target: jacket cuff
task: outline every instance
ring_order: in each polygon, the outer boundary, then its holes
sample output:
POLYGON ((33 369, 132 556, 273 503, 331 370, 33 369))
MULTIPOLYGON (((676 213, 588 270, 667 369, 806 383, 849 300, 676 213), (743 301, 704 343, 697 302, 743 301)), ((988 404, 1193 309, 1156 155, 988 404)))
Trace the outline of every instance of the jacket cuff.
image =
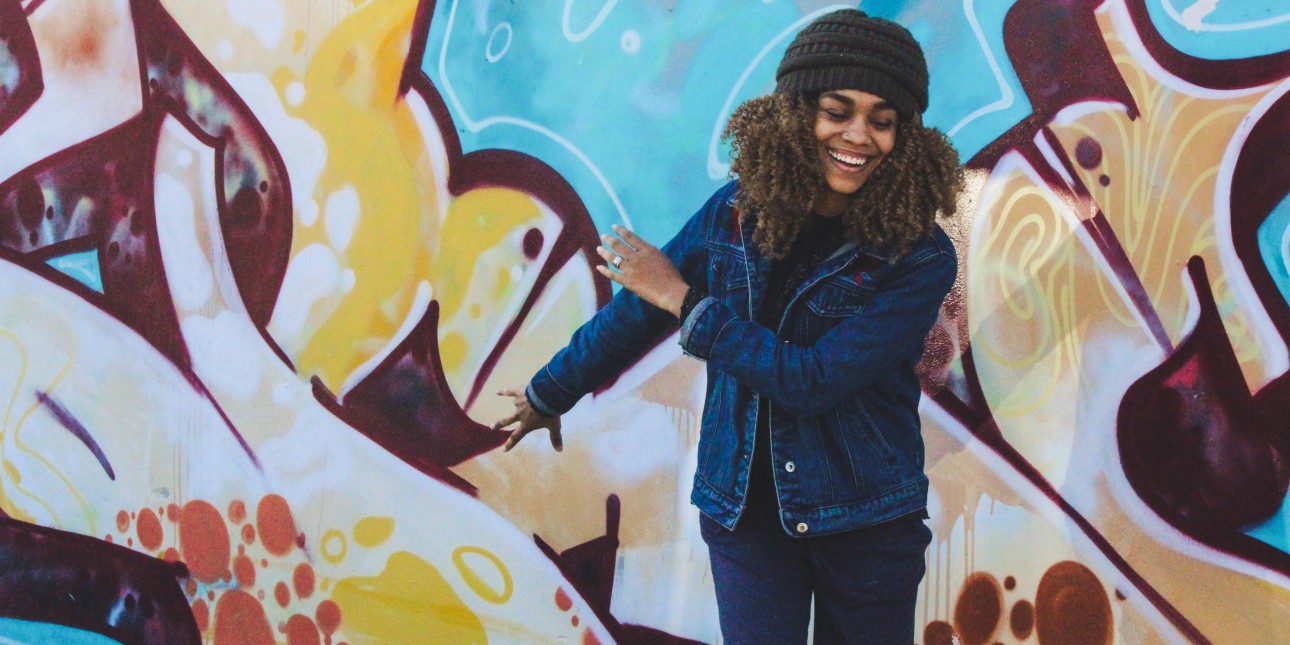
POLYGON ((544 367, 531 380, 525 392, 530 405, 539 412, 547 416, 561 416, 575 405, 581 396, 569 391, 554 380, 548 367, 544 367))
POLYGON ((682 323, 679 342, 685 354, 705 361, 709 359, 720 334, 728 324, 737 319, 736 315, 728 308, 721 304, 719 300, 713 297, 707 297, 696 305, 682 323))

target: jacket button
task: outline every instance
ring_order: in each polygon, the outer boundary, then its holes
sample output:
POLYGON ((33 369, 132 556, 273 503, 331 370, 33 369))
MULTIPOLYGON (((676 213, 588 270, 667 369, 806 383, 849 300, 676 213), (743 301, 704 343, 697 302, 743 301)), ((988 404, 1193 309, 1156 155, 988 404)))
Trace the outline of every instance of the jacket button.
POLYGON ((805 533, 810 529, 806 523, 797 523, 796 529, 798 533, 805 533))
POLYGON ((795 472, 796 468, 795 463, 790 461, 785 464, 785 470, 790 473, 795 472))

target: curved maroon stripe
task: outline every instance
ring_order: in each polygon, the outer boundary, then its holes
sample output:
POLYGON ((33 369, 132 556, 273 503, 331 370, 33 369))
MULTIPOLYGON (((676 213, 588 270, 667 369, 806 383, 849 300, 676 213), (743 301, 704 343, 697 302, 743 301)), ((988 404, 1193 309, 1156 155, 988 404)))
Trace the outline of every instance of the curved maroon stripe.
MULTIPOLYGON (((411 41, 408 55, 405 61, 400 80, 399 91, 399 96, 403 97, 425 76, 422 70, 431 22, 436 8, 436 0, 420 0, 416 9, 411 32, 411 41)), ((461 152, 458 145, 457 152, 461 152)))
POLYGON ((108 459, 100 446, 86 427, 61 403, 42 390, 37 390, 35 394, 38 401, 47 408, 59 423, 85 445, 94 456, 111 480, 115 480, 115 473, 108 459))
POLYGON ((4 41, 12 61, 16 61, 18 79, 14 90, 0 97, 0 134, 4 133, 19 118, 29 110, 43 92, 44 87, 38 51, 29 23, 18 0, 0 0, 0 40, 4 41))
POLYGON ((95 538, 21 522, 4 516, 0 518, 0 616, 27 621, 61 625, 102 635, 128 645, 158 644, 197 645, 202 641, 194 617, 177 580, 188 577, 188 569, 181 563, 171 563, 95 538))
POLYGON ((1232 242, 1251 282, 1274 325, 1284 340, 1290 343, 1290 307, 1270 272, 1259 248, 1259 229, 1278 205, 1290 195, 1290 164, 1285 161, 1286 150, 1290 150, 1290 93, 1277 100, 1254 126, 1241 148, 1233 172, 1230 203, 1232 242))
POLYGON ((1125 0, 1125 4, 1137 33, 1148 53, 1169 73, 1195 85, 1211 89, 1228 90, 1250 88, 1280 81, 1290 74, 1290 50, 1267 55, 1238 59, 1214 60, 1195 57, 1184 53, 1172 46, 1154 27, 1144 0, 1125 0))

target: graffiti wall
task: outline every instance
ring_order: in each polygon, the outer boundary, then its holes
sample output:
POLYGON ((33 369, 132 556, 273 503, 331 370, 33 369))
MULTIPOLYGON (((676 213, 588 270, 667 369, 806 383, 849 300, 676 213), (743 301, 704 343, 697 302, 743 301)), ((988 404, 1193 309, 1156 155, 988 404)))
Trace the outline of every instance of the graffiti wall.
MULTIPOLYGON (((668 338, 566 416, 563 454, 536 437, 503 455, 504 433, 489 428, 510 406, 496 391, 522 385, 613 292, 593 268, 597 232, 621 223, 660 244, 728 177, 729 154, 719 135, 734 106, 773 87, 773 69, 793 33, 820 13, 845 5, 803 0, 464 2, 457 0, 0 0, 0 640, 22 643, 682 643, 720 640, 707 557, 689 501, 704 386, 703 367, 668 338)), ((1290 628, 1290 351, 1290 11, 1281 0, 864 0, 861 9, 908 24, 930 58, 933 101, 925 119, 949 134, 967 164, 969 190, 950 228, 960 249, 960 279, 927 343, 922 410, 934 534, 916 628, 922 644, 1279 643, 1290 628)))

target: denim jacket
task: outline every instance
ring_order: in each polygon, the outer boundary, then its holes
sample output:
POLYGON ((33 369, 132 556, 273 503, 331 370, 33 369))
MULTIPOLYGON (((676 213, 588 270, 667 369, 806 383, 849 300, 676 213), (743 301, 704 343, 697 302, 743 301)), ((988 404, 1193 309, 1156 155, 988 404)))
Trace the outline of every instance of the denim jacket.
MULTIPOLYGON (((681 325, 680 342, 684 353, 707 362, 707 381, 696 474, 690 499, 702 512, 729 529, 734 527, 745 507, 759 406, 770 405, 770 450, 782 525, 791 536, 807 537, 868 526, 924 509, 928 490, 918 410, 920 387, 915 371, 925 339, 954 280, 958 266, 953 245, 941 228, 894 261, 848 241, 797 288, 776 331, 754 322, 769 280, 771 263, 753 243, 754 217, 741 217, 733 205, 738 182, 730 182, 716 193, 662 249, 690 285, 704 287, 710 295, 693 308, 681 325)), ((671 315, 624 290, 574 334, 570 342, 531 381, 527 393, 534 407, 547 414, 563 414, 581 398, 630 366, 675 320, 671 315)))

